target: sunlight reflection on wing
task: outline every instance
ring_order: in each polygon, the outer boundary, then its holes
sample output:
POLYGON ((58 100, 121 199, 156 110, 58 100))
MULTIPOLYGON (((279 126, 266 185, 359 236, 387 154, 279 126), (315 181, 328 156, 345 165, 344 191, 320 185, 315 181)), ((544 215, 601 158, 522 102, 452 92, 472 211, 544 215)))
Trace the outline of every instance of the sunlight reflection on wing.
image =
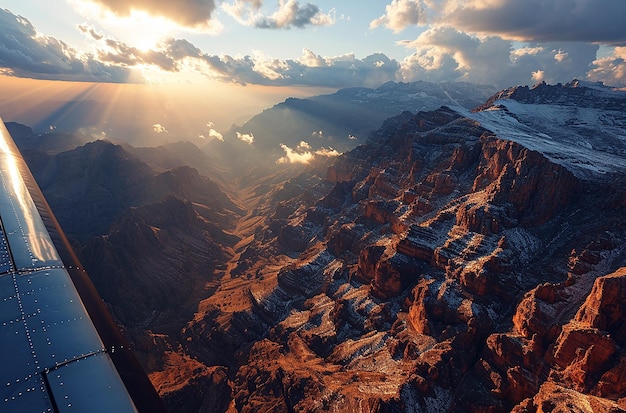
POLYGON ((4 188, 6 196, 2 200, 0 207, 3 212, 2 216, 6 217, 2 222, 6 231, 10 246, 14 253, 15 264, 20 269, 26 269, 39 266, 43 263, 60 264, 60 260, 43 222, 23 180, 17 160, 16 148, 3 123, 0 126, 0 183, 4 188))

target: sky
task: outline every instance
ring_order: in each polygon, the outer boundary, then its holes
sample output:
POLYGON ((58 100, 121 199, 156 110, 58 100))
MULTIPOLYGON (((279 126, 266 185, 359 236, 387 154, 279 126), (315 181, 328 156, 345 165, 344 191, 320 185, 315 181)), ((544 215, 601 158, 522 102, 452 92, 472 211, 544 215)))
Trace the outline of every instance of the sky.
POLYGON ((31 121, 42 127, 55 128, 55 116, 70 116, 76 102, 84 101, 98 114, 84 112, 87 117, 110 123, 119 117, 151 128, 156 135, 172 132, 176 124, 186 123, 176 134, 216 135, 227 127, 289 96, 307 96, 355 86, 375 87, 387 81, 462 81, 506 87, 525 84, 567 82, 575 78, 601 82, 613 86, 626 87, 626 0, 414 0, 176 0, 5 0, 0 7, 0 116, 6 120, 31 121))

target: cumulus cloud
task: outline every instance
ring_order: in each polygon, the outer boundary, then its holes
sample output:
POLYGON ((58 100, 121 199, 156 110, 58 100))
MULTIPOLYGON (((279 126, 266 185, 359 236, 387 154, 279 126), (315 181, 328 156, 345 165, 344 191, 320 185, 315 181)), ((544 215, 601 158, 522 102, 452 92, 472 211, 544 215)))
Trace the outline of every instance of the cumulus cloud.
POLYGON ((213 122, 209 121, 206 125, 208 129, 204 132, 198 135, 199 138, 205 140, 203 139, 211 138, 220 141, 224 142, 223 134, 216 130, 214 127, 215 126, 213 122))
POLYGON ((214 129, 211 128, 208 132, 209 137, 211 137, 220 141, 224 141, 223 135, 219 132, 214 129))
POLYGON ((626 15, 626 2, 607 0, 530 0, 522 2, 517 0, 391 0, 386 7, 385 14, 369 23, 371 29, 382 26, 397 33, 410 26, 423 26, 427 29, 414 40, 399 42, 415 50, 401 64, 401 78, 405 80, 428 80, 433 81, 460 80, 504 86, 518 83, 527 84, 542 80, 549 82, 567 81, 573 78, 594 78, 623 85, 619 56, 596 59, 599 44, 618 46, 626 46, 626 30, 623 30, 622 16, 626 15))
POLYGON ((309 151, 305 150, 299 150, 300 145, 294 149, 291 148, 284 144, 279 145, 285 153, 285 155, 277 160, 277 164, 294 163, 299 163, 306 164, 310 162, 315 156, 309 151))
POLYGON ((626 47, 616 47, 611 55, 598 59, 593 62, 593 67, 589 74, 589 79, 593 81, 601 81, 609 85, 626 85, 626 47))
POLYGON ((88 0, 92 3, 96 4, 118 16, 129 16, 135 11, 142 11, 153 16, 163 17, 186 27, 208 27, 216 7, 215 0, 184 0, 170 1, 148 0, 88 0))
POLYGON ((222 80, 243 84, 282 85, 299 85, 337 87, 360 86, 375 86, 390 80, 397 80, 400 64, 381 53, 374 54, 363 59, 359 59, 353 54, 330 57, 323 57, 315 54, 306 48, 302 59, 280 59, 268 58, 260 54, 252 56, 237 57, 210 55, 204 55, 200 57, 210 68, 214 76, 222 80))
POLYGON ((198 59, 203 60, 205 57, 199 49, 188 41, 184 39, 177 39, 171 38, 163 40, 154 49, 143 50, 129 45, 123 42, 110 38, 100 40, 100 45, 97 49, 96 54, 99 61, 111 66, 130 68, 141 65, 150 65, 155 66, 164 71, 171 72, 176 72, 180 71, 188 59, 198 59))
POLYGON ((532 43, 516 48, 514 42, 497 36, 480 37, 463 32, 448 26, 438 26, 424 31, 416 40, 404 43, 407 47, 414 48, 415 52, 402 62, 402 71, 404 80, 416 80, 421 79, 433 81, 459 80, 483 84, 493 84, 503 87, 513 84, 534 84, 539 78, 548 82, 568 81, 576 77, 585 78, 590 66, 594 60, 599 46, 588 43, 532 43))
POLYGON ((242 57, 234 57, 227 55, 210 55, 203 52, 187 40, 170 38, 163 41, 151 50, 141 50, 114 39, 107 39, 102 41, 97 53, 100 60, 111 65, 117 65, 128 68, 139 65, 154 65, 166 71, 175 72, 180 71, 188 60, 193 60, 195 68, 207 76, 228 82, 243 84, 256 84, 272 86, 299 85, 337 87, 360 86, 376 86, 390 80, 399 80, 400 63, 379 52, 359 60, 353 53, 331 57, 323 57, 306 48, 299 59, 276 59, 258 52, 242 57))
POLYGON ((314 152, 316 156, 331 157, 335 157, 340 155, 340 153, 334 149, 329 147, 330 148, 326 148, 322 147, 314 152))
POLYGON ((285 155, 277 160, 277 164, 285 164, 289 163, 293 164, 298 163, 303 164, 307 164, 316 158, 316 156, 325 157, 334 157, 340 155, 337 151, 331 148, 325 148, 323 147, 317 150, 313 151, 311 145, 305 141, 301 141, 294 149, 284 144, 280 144, 281 149, 285 152, 285 155))
POLYGON ((250 144, 254 143, 254 135, 251 133, 244 133, 236 132, 236 135, 238 139, 248 144, 250 144))
POLYGON ((302 4, 297 0, 279 0, 277 10, 269 15, 263 15, 261 8, 263 2, 260 0, 237 0, 231 3, 224 3, 221 7, 224 11, 240 23, 244 25, 267 29, 279 29, 302 28, 309 26, 322 26, 331 25, 335 23, 334 9, 325 14, 318 6, 311 3, 302 4))
POLYGON ((531 73, 531 75, 532 79, 536 82, 540 82, 544 81, 545 76, 545 72, 542 70, 538 70, 531 73))
POLYGON ((380 26, 384 26, 396 33, 400 32, 410 25, 425 24, 426 22, 424 7, 421 0, 393 0, 390 4, 386 6, 385 14, 374 20, 370 24, 370 28, 375 28, 380 26))
POLYGON ((135 47, 130 46, 123 42, 113 39, 105 39, 105 47, 98 49, 98 57, 100 61, 113 64, 129 67, 140 65, 153 65, 158 67, 165 71, 175 72, 180 70, 180 66, 185 57, 193 55, 192 46, 189 42, 182 40, 169 39, 161 43, 158 49, 154 50, 141 50, 135 47))
POLYGON ((568 81, 574 78, 586 78, 590 68, 594 70, 593 75, 610 83, 621 78, 611 74, 609 68, 620 67, 619 59, 596 61, 596 56, 599 46, 589 43, 572 42, 564 43, 519 43, 496 36, 479 36, 460 31, 450 26, 435 26, 423 32, 414 40, 400 43, 413 51, 401 63, 381 53, 376 53, 359 60, 353 53, 330 57, 318 55, 306 47, 298 59, 276 59, 259 52, 241 57, 206 54, 187 40, 170 38, 163 41, 153 50, 140 50, 113 39, 101 40, 102 47, 98 51, 98 57, 103 63, 129 68, 139 65, 154 65, 165 71, 176 72, 186 67, 192 67, 208 77, 228 82, 274 86, 295 85, 338 87, 361 86, 376 86, 387 81, 407 81, 424 80, 436 82, 457 80, 505 87, 515 84, 532 84, 541 79, 551 83, 568 81))
POLYGON ((128 68, 103 64, 92 55, 81 53, 67 44, 50 36, 39 34, 29 20, 23 17, 15 15, 5 9, 0 9, 0 65, 3 69, 3 73, 24 77, 55 80, 72 80, 118 82, 123 82, 128 80, 131 74, 128 68))
POLYGON ((166 133, 168 132, 166 128, 162 125, 158 123, 155 124, 151 126, 153 126, 153 131, 156 133, 166 133))
POLYGON ((307 3, 301 6, 297 0, 279 0, 279 7, 277 11, 270 16, 258 19, 254 25, 259 28, 269 28, 273 29, 280 28, 292 28, 290 27, 302 28, 308 25, 320 26, 333 24, 335 20, 331 14, 323 14, 317 5, 307 3))
MULTIPOLYGON (((407 26, 430 25, 416 39, 399 42, 410 50, 405 60, 398 61, 380 53, 359 57, 352 53, 325 57, 305 47, 301 56, 280 60, 257 51, 245 56, 214 55, 204 52, 186 39, 167 38, 149 49, 137 48, 105 35, 89 24, 82 24, 77 27, 94 45, 94 52, 84 53, 57 39, 38 33, 28 20, 0 8, 0 73, 33 78, 117 82, 142 81, 137 73, 146 68, 172 72, 192 70, 210 78, 228 82, 274 86, 297 85, 323 87, 377 86, 387 81, 443 81, 460 80, 506 87, 515 84, 532 84, 541 79, 551 83, 568 81, 574 78, 588 78, 614 85, 625 85, 623 47, 615 46, 598 58, 599 44, 626 44, 626 32, 615 22, 616 16, 623 16, 626 2, 599 0, 529 0, 523 3, 511 0, 389 0, 382 16, 371 22, 371 27, 385 27, 398 33, 407 26), (591 16, 581 21, 576 19, 585 13, 591 16), (550 7, 560 11, 552 14, 550 7)), ((217 5, 249 26, 285 29, 334 23, 334 11, 324 12, 311 3, 301 3, 297 0, 279 0, 273 12, 267 13, 263 0, 182 0, 183 5, 196 5, 196 17, 185 19, 186 9, 177 3, 176 10, 169 3, 152 0, 90 0, 121 16, 139 10, 176 20, 181 24, 192 25, 212 19, 217 5)))
POLYGON ((260 9, 262 5, 262 0, 237 0, 231 3, 223 3, 220 8, 232 17, 242 25, 253 26, 256 20, 261 17, 260 9))

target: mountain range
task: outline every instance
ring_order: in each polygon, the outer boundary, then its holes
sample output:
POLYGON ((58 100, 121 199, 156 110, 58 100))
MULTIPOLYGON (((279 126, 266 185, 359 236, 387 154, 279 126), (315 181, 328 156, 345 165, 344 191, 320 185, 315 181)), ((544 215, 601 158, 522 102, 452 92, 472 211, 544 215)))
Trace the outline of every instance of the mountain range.
POLYGON ((285 154, 281 144, 294 149, 304 140, 311 151, 331 148, 340 152, 349 150, 360 144, 365 143, 370 133, 377 129, 384 120, 406 111, 434 110, 443 105, 455 105, 471 109, 481 104, 496 91, 493 87, 459 82, 433 83, 420 81, 409 83, 388 82, 376 88, 353 88, 341 89, 333 94, 316 96, 304 99, 290 98, 262 112, 240 126, 234 125, 223 137, 223 141, 214 140, 206 146, 205 151, 221 159, 235 159, 241 164, 251 163, 267 167, 273 164, 285 154), (251 145, 240 138, 243 136, 254 137, 255 143, 251 145))
POLYGON ((626 407, 626 92, 576 80, 566 84, 511 87, 474 103, 479 87, 469 85, 387 84, 376 90, 351 89, 303 102, 291 99, 255 117, 238 133, 254 133, 258 154, 222 151, 203 148, 207 155, 185 144, 149 149, 98 141, 63 151, 24 150, 24 155, 61 224, 72 237, 90 275, 139 355, 153 383, 172 412, 307 412, 330 411, 381 412, 620 412, 626 407), (342 155, 279 168, 269 154, 278 142, 291 145, 313 129, 343 140, 342 155), (431 107, 426 89, 439 92, 437 107, 431 107), (262 154, 267 162, 252 162, 262 154), (356 147, 348 135, 358 136, 356 147), (292 119, 282 124, 279 115, 292 119))

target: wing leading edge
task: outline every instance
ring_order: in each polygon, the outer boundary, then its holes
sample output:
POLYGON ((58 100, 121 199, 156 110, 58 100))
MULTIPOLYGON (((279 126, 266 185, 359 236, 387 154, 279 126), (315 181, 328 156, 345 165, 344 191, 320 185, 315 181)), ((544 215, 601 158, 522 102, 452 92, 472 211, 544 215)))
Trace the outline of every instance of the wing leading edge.
POLYGON ((90 280, 77 259, 6 128, 0 118, 0 412, 165 412, 164 408, 156 392, 115 324, 90 280))

